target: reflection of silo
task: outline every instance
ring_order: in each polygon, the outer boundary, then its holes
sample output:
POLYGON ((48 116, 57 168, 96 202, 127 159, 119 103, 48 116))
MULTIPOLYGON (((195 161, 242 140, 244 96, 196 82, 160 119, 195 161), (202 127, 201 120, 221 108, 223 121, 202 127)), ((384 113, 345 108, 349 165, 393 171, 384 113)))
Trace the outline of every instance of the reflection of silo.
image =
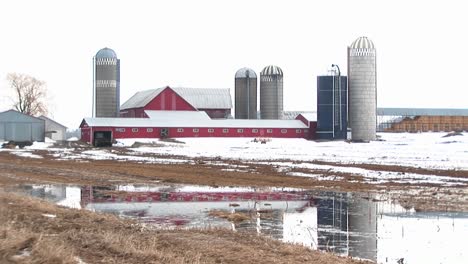
POLYGON ((332 75, 328 76, 317 76, 317 130, 316 134, 318 139, 346 139, 347 131, 347 76, 332 75))
POLYGON ((360 37, 352 43, 348 50, 348 78, 349 100, 349 119, 352 135, 352 140, 363 141, 376 140, 376 109, 377 105, 376 88, 376 51, 373 42, 366 37, 360 37))
POLYGON ((374 261, 377 261, 377 214, 377 204, 367 199, 359 198, 355 198, 348 201, 348 232, 351 234, 355 234, 349 237, 349 256, 357 257, 374 261))
POLYGON ((251 69, 247 68, 242 68, 237 71, 235 75, 235 119, 257 119, 257 76, 255 72, 251 69))
POLYGON ((261 119, 281 119, 283 110, 283 73, 280 67, 270 65, 264 68, 260 74, 260 107, 261 119))
POLYGON ((120 61, 113 50, 108 48, 105 48, 98 51, 95 57, 93 58, 94 70, 93 112, 93 116, 98 117, 118 117, 120 109, 120 61))

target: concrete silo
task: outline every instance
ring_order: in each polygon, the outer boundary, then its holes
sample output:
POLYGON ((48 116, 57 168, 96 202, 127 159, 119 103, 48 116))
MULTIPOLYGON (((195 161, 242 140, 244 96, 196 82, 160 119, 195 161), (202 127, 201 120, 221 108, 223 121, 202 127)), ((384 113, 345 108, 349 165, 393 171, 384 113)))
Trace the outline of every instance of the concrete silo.
POLYGON ((93 85, 93 117, 119 117, 120 107, 120 61, 113 50, 108 48, 104 48, 99 50, 93 59, 93 72, 94 76, 93 85))
POLYGON ((261 119, 281 119, 283 110, 283 74, 282 69, 276 66, 271 65, 266 67, 261 71, 260 76, 260 109, 261 119))
POLYGON ((257 119, 257 75, 252 69, 248 68, 241 68, 236 72, 235 77, 235 119, 257 119))
POLYGON ((349 100, 349 122, 351 129, 351 139, 354 141, 370 141, 376 139, 376 111, 377 105, 376 52, 373 42, 366 37, 360 37, 353 42, 348 48, 348 78, 349 100))

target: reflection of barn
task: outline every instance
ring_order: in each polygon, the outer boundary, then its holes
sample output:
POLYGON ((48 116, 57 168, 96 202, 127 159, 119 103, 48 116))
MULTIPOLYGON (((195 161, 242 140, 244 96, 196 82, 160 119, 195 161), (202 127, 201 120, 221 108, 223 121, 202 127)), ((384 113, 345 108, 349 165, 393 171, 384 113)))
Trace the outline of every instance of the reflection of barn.
POLYGON ((417 108, 378 108, 378 131, 385 132, 434 132, 443 131, 447 132, 452 131, 468 131, 468 109, 439 109, 417 108))

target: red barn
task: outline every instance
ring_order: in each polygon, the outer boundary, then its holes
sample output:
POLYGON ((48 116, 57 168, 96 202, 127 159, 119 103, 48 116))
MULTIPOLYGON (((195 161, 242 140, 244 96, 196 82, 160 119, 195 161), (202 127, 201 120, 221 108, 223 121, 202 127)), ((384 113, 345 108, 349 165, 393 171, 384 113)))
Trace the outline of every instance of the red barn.
POLYGON ((308 123, 300 120, 268 120, 224 119, 211 119, 205 111, 146 111, 144 115, 148 118, 84 118, 80 126, 82 135, 81 140, 97 145, 102 141, 109 143, 116 139, 125 138, 165 138, 169 137, 173 138, 190 137, 257 137, 280 138, 308 138, 315 133, 315 128, 311 131, 308 123))
POLYGON ((179 88, 172 88, 166 85, 166 87, 138 92, 123 104, 120 108, 120 117, 127 117, 138 118, 147 117, 144 111, 149 110, 191 111, 203 111, 207 113, 210 118, 228 118, 231 114, 232 103, 229 89, 209 89, 179 88))

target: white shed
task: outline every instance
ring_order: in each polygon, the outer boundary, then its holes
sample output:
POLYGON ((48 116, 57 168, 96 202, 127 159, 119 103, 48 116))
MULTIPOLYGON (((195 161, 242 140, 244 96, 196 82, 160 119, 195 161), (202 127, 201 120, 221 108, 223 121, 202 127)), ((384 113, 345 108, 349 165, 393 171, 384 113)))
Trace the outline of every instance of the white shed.
POLYGON ((45 132, 46 136, 53 140, 59 141, 64 140, 66 140, 66 133, 67 127, 49 118, 42 115, 39 118, 45 121, 45 132))
POLYGON ((19 112, 14 110, 9 110, 4 112, 0 112, 0 141, 15 141, 17 142, 32 141, 30 142, 37 141, 43 142, 45 139, 45 121, 41 119, 25 114, 19 112))

